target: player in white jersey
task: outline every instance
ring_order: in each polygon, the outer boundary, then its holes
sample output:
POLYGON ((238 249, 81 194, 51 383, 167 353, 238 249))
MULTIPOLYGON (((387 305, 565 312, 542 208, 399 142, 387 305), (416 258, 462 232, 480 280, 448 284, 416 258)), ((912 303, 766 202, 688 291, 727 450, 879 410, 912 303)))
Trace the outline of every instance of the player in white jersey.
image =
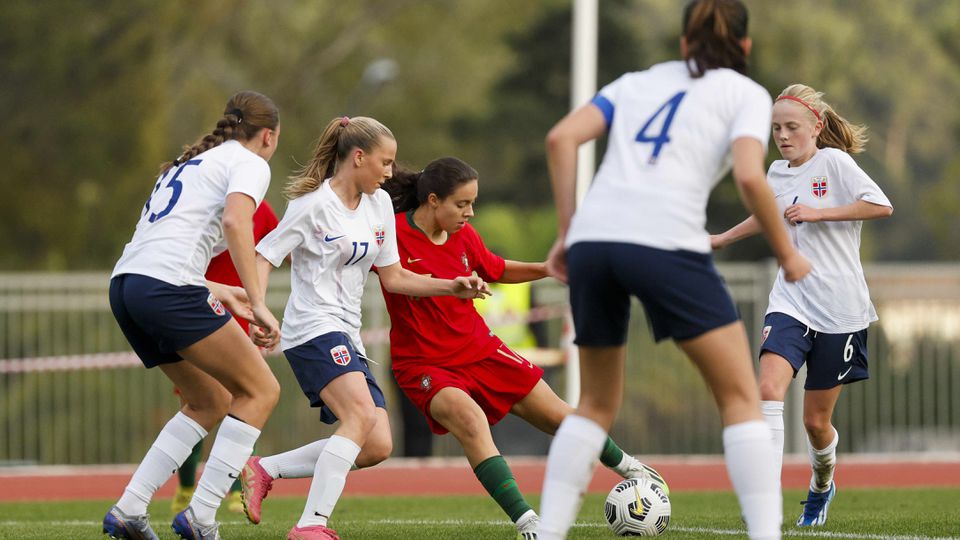
POLYGON ((602 89, 592 102, 570 113, 547 134, 547 152, 559 220, 559 234, 548 260, 554 274, 568 277, 581 369, 581 396, 576 412, 566 417, 552 442, 542 494, 540 540, 564 539, 577 514, 581 498, 622 400, 626 334, 631 295, 640 298, 657 340, 673 338, 700 370, 717 401, 721 416, 726 462, 751 538, 779 539, 782 513, 769 427, 763 422, 745 330, 711 260, 709 236, 704 229, 707 195, 733 159, 733 175, 748 207, 755 212, 789 281, 800 280, 811 266, 791 245, 762 170, 772 101, 767 93, 744 74, 751 43, 747 35, 747 10, 739 0, 695 0, 685 6, 680 44, 683 61, 662 63, 642 72, 626 74, 602 89), (572 220, 577 147, 608 132, 607 150, 588 195, 572 220))
POLYGON ((269 346, 279 338, 279 324, 264 304, 264 288, 256 273, 252 218, 269 185, 270 170, 266 162, 273 156, 279 137, 279 115, 271 99, 255 92, 241 92, 230 98, 216 128, 164 167, 143 209, 133 237, 114 269, 110 287, 110 306, 127 340, 147 368, 158 366, 180 391, 185 406, 167 423, 132 477, 118 503, 104 516, 103 531, 114 538, 156 540, 145 513, 152 497, 186 459, 194 445, 220 424, 207 464, 189 506, 174 518, 173 529, 180 537, 192 540, 219 539, 216 510, 243 466, 279 396, 279 385, 256 347, 220 303, 260 327, 259 342, 269 346), (204 281, 204 274, 218 244, 225 240, 244 287, 231 287, 204 281))
POLYGON ((250 459, 242 474, 244 502, 248 518, 254 523, 260 522, 262 502, 274 478, 314 476, 302 516, 287 536, 292 540, 330 540, 338 537, 327 525, 351 467, 369 467, 387 459, 393 447, 383 393, 372 375, 360 337, 362 292, 371 267, 376 264, 382 285, 391 292, 415 296, 455 295, 462 298, 483 298, 490 290, 478 277, 444 280, 419 275, 400 267, 391 197, 379 187, 391 177, 398 143, 382 123, 366 117, 332 119, 318 141, 312 159, 285 190, 291 202, 278 227, 257 244, 258 266, 265 281, 271 266, 278 266, 289 254, 292 260, 291 293, 283 320, 281 346, 311 406, 321 408, 321 420, 326 423, 341 422, 335 433, 329 438, 274 456, 250 459))
MULTIPOLYGON (((768 181, 777 198, 778 207, 789 224, 790 241, 814 264, 814 271, 802 282, 788 283, 781 268, 771 292, 761 339, 760 370, 761 407, 774 436, 778 465, 782 464, 784 442, 783 401, 790 382, 802 365, 807 364, 803 416, 808 438, 808 451, 813 471, 808 497, 797 526, 816 526, 825 523, 830 502, 837 491, 833 481, 838 435, 830 419, 843 385, 868 378, 866 338, 869 324, 878 319, 869 295, 859 256, 861 221, 891 216, 894 208, 876 183, 856 164, 849 154, 862 152, 866 140, 864 127, 850 124, 823 101, 821 92, 797 83, 783 90, 773 108, 773 137, 784 159, 772 163, 768 172, 768 181)), ((740 224, 710 240, 717 249, 760 231, 752 216, 740 224)))

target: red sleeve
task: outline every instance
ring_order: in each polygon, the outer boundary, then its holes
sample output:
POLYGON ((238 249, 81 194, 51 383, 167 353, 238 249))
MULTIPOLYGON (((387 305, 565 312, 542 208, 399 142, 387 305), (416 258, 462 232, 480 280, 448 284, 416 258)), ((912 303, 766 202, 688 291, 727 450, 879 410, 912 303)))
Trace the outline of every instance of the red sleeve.
POLYGON ((277 216, 265 199, 257 209, 253 215, 254 241, 258 242, 270 232, 276 228, 279 223, 277 216))
POLYGON ((472 260, 472 267, 483 280, 490 282, 496 282, 501 278, 505 268, 505 262, 503 258, 488 250, 478 232, 471 226, 467 224, 462 232, 468 233, 468 244, 470 248, 470 256, 472 260))

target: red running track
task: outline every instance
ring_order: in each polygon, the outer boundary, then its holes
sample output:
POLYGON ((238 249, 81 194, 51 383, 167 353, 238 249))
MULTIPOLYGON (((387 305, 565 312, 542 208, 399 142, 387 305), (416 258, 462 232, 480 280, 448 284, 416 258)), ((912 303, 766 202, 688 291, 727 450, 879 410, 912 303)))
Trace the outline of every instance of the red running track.
MULTIPOLYGON (((471 471, 465 459, 457 458, 402 459, 394 458, 374 468, 350 472, 345 491, 346 495, 418 495, 485 494, 484 490, 471 471)), ((0 468, 0 501, 38 501, 84 499, 115 499, 121 494, 135 467, 127 466, 44 467, 0 468)), ((836 476, 839 484, 845 487, 904 487, 945 486, 960 487, 960 457, 954 455, 942 459, 881 457, 841 457, 836 476)), ((722 459, 718 457, 649 457, 647 463, 656 468, 667 480, 672 490, 732 490, 722 459)), ((529 494, 541 491, 545 462, 544 458, 507 458, 521 489, 529 494)), ((785 488, 803 489, 809 482, 809 467, 806 462, 790 461, 784 465, 783 482, 785 488)), ((306 496, 310 479, 292 479, 275 482, 271 496, 306 496)), ((599 465, 589 488, 590 492, 606 492, 618 481, 618 475, 599 465)), ((176 479, 171 479, 158 493, 158 497, 172 497, 176 479)))

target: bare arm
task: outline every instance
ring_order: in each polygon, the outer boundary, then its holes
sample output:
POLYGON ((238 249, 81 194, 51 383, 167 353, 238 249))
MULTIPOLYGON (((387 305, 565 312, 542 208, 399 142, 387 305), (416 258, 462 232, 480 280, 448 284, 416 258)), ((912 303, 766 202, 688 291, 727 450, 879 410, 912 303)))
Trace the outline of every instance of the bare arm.
POLYGON ((549 276, 545 262, 538 263, 522 262, 510 260, 505 260, 505 267, 503 273, 497 282, 502 283, 523 283, 538 280, 549 276))
POLYGON ((255 258, 252 217, 256 207, 255 202, 250 196, 242 193, 230 193, 227 197, 222 220, 224 232, 231 258, 249 299, 254 318, 254 324, 265 329, 268 337, 272 339, 279 336, 279 323, 265 305, 265 289, 258 276, 255 258))
POLYGON ((838 207, 817 209, 798 204, 792 205, 786 209, 784 216, 793 224, 801 222, 837 221, 862 221, 890 217, 893 212, 893 207, 875 204, 864 200, 859 200, 851 204, 838 207))
POLYGON ((489 286, 476 276, 461 277, 451 280, 434 278, 414 273, 404 268, 398 263, 384 267, 379 267, 378 272, 381 282, 386 290, 392 293, 422 297, 447 295, 462 298, 484 298, 490 294, 489 286))
POLYGON ((759 222, 751 215, 739 224, 722 233, 715 235, 711 235, 711 248, 715 250, 724 248, 731 244, 762 232, 759 222))
POLYGON ((754 138, 742 137, 735 140, 732 145, 734 163, 733 174, 743 202, 761 227, 788 281, 796 281, 804 277, 811 270, 810 263, 803 258, 791 243, 776 205, 773 194, 767 183, 763 166, 763 149, 761 143, 754 138))
POLYGON ((550 274, 566 282, 566 271, 564 242, 576 204, 576 185, 577 151, 580 145, 603 135, 606 129, 606 120, 602 112, 595 105, 589 104, 575 110, 562 119, 551 129, 546 138, 546 149, 548 166, 558 218, 558 237, 550 251, 546 263, 550 274))

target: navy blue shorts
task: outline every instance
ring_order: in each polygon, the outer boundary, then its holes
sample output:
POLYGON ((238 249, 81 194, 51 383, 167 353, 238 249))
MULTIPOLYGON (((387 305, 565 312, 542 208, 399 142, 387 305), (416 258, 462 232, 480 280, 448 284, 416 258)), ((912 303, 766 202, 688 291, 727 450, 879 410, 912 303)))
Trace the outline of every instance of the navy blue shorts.
POLYGON ((770 352, 785 358, 794 369, 794 378, 802 365, 807 364, 807 376, 804 387, 808 390, 824 390, 869 378, 867 355, 867 329, 847 334, 834 334, 818 333, 794 318, 782 313, 770 313, 765 318, 761 344, 761 355, 765 352, 770 352))
POLYGON ((109 298, 112 311, 123 333, 133 349, 147 368, 182 360, 178 352, 212 334, 233 318, 217 298, 206 287, 194 286, 176 286, 154 278, 135 274, 122 274, 113 278, 110 283, 109 298))
POLYGON ((636 296, 642 303, 656 341, 670 338, 680 341, 690 339, 739 320, 739 316, 710 255, 686 251, 670 251, 626 243, 602 242, 577 242, 567 251, 567 259, 571 303, 578 345, 599 347, 624 345, 626 341, 630 310, 630 296, 636 296))
POLYGON ((338 418, 321 399, 319 394, 333 379, 349 372, 362 372, 366 379, 371 396, 376 407, 386 409, 385 398, 370 369, 366 358, 358 353, 347 335, 341 332, 331 332, 314 338, 307 342, 283 351, 304 393, 310 402, 310 406, 321 408, 321 421, 328 424, 334 424, 338 418))

